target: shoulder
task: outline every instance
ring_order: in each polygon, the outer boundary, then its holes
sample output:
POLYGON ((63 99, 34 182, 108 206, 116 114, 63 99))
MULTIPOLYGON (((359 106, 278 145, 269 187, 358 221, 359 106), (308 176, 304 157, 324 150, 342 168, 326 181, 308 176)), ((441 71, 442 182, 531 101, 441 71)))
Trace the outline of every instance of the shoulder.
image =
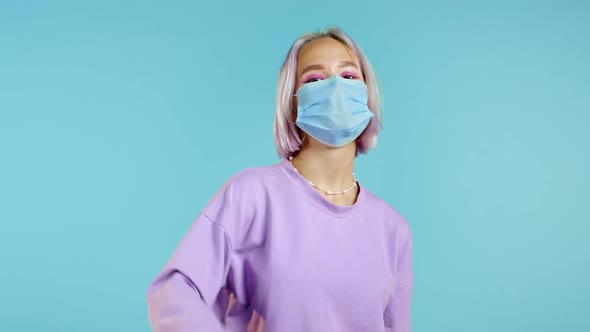
POLYGON ((230 179, 223 185, 222 189, 227 189, 235 191, 251 190, 262 185, 272 184, 274 182, 279 183, 283 177, 282 170, 279 163, 272 165, 246 168, 230 177, 230 179))
POLYGON ((394 207, 379 197, 375 194, 365 189, 367 197, 367 208, 373 211, 379 211, 379 216, 384 222, 386 228, 396 232, 397 233, 410 233, 410 226, 408 222, 404 216, 394 207))
POLYGON ((224 210, 233 207, 243 210, 251 210, 257 201, 266 193, 269 186, 280 184, 281 178, 281 170, 278 164, 267 166, 246 168, 230 177, 221 187, 205 207, 204 212, 209 215, 214 215, 220 212, 220 208, 224 210))
POLYGON ((390 257, 394 258, 394 262, 397 257, 409 254, 411 255, 413 238, 410 228, 410 225, 402 214, 395 208, 372 193, 367 192, 368 208, 378 209, 381 213, 379 217, 380 222, 380 226, 383 232, 382 234, 384 243, 389 253, 396 253, 396 255, 390 257))
POLYGON ((202 212, 207 218, 224 229, 230 239, 234 248, 238 248, 243 246, 250 231, 254 225, 262 225, 255 220, 260 220, 261 211, 264 209, 264 204, 268 201, 270 196, 269 183, 274 182, 280 183, 281 176, 280 171, 275 165, 271 166, 248 168, 241 171, 232 176, 218 191, 205 207, 202 212))

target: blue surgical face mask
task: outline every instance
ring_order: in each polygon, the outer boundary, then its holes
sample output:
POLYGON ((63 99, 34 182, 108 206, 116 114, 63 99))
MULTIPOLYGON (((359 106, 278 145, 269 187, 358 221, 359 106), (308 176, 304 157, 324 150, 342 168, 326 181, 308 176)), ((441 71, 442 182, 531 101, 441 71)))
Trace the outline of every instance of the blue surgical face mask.
POLYGON ((336 147, 343 146, 355 140, 367 126, 370 120, 374 115, 367 106, 368 96, 366 85, 361 81, 342 78, 336 74, 327 79, 306 84, 300 87, 296 93, 298 103, 296 124, 301 129, 319 141, 329 146, 336 147))

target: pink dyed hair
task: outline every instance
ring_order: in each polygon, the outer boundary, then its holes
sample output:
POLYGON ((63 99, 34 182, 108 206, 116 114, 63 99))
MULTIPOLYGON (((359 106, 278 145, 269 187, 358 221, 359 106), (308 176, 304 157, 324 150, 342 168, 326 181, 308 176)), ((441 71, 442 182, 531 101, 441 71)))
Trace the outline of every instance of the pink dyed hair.
POLYGON ((337 28, 329 28, 318 32, 307 33, 298 38, 291 47, 283 63, 279 76, 276 98, 276 106, 273 131, 277 152, 280 157, 284 158, 294 155, 300 148, 302 140, 299 136, 299 131, 293 119, 296 111, 294 101, 297 65, 297 56, 304 46, 315 40, 323 38, 333 38, 348 47, 358 59, 368 92, 368 107, 375 116, 370 121, 367 127, 357 139, 357 153, 365 153, 376 146, 378 135, 381 129, 381 101, 376 76, 370 63, 356 43, 341 30, 337 28))

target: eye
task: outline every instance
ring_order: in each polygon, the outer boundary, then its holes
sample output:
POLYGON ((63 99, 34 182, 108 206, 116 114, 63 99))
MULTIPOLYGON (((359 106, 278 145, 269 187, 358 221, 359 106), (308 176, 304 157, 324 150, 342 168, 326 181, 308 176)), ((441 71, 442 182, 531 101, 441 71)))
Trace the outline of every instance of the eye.
POLYGON ((356 79, 358 78, 355 74, 345 73, 347 74, 343 74, 342 77, 346 79, 356 79))
POLYGON ((320 80, 320 78, 318 77, 313 77, 311 78, 306 80, 302 83, 307 83, 316 82, 320 80))
POLYGON ((304 76, 302 81, 304 84, 309 83, 316 82, 321 80, 324 79, 324 75, 320 73, 313 73, 311 74, 306 76, 306 77, 304 76))

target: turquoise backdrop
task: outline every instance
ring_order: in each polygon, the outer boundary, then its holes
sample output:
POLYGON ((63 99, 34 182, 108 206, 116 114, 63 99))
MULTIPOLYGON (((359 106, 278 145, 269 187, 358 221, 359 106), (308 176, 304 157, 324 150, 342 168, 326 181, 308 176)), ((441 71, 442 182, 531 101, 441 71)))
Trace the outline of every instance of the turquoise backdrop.
POLYGON ((384 97, 383 131, 377 149, 358 158, 356 173, 363 185, 399 210, 408 219, 414 238, 413 332, 590 331, 590 225, 590 153, 590 1, 315 1, 31 1, 0 1, 0 331, 149 331, 145 295, 149 283, 166 261, 202 207, 228 178, 244 168, 278 163, 271 134, 278 69, 290 45, 301 33, 336 24, 357 40, 375 67, 384 97))

